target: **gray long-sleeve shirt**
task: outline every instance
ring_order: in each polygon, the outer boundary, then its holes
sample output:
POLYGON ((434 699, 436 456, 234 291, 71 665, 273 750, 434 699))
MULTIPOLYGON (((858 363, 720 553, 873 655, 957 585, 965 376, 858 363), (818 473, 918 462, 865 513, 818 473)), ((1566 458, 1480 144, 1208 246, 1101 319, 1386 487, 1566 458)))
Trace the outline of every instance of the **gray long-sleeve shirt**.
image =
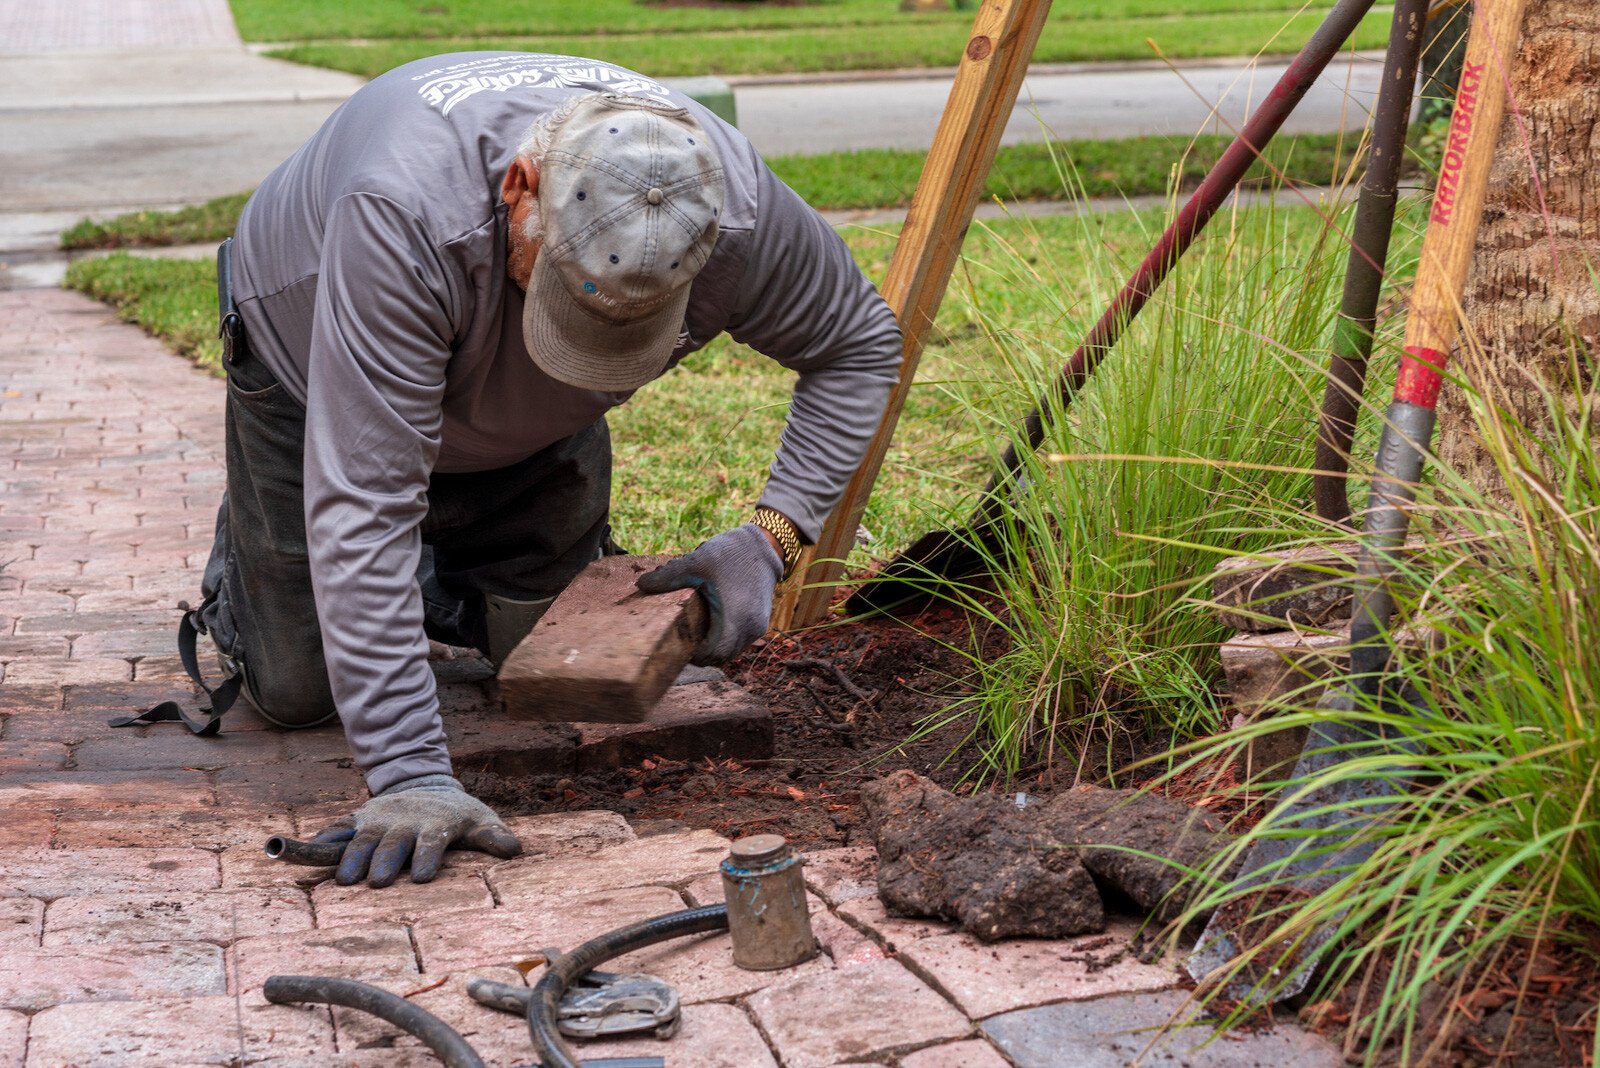
POLYGON ((317 134, 263 182, 241 217, 233 257, 235 295, 255 351, 306 410, 305 509, 312 576, 332 691, 355 757, 374 792, 412 776, 450 771, 415 577, 430 473, 483 471, 508 466, 589 425, 630 395, 579 390, 543 376, 527 355, 520 328, 523 293, 506 275, 507 221, 499 186, 527 126, 571 95, 600 90, 649 95, 688 107, 711 136, 727 174, 717 247, 694 283, 675 361, 723 332, 800 373, 762 502, 788 515, 813 539, 864 452, 895 377, 901 342, 894 318, 831 228, 768 170, 744 137, 697 104, 638 74, 592 60, 522 53, 458 53, 414 62, 377 78, 340 107, 317 134))

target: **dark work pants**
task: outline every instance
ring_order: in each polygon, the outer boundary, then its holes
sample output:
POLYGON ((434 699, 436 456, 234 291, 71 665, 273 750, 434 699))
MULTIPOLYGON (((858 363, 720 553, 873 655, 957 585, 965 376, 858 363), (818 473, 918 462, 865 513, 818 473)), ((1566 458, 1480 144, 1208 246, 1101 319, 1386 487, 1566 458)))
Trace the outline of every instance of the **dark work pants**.
MULTIPOLYGON (((226 432, 227 486, 201 591, 206 599, 199 619, 222 653, 244 673, 244 694, 267 718, 284 726, 312 726, 333 716, 334 706, 312 589, 303 508, 304 409, 243 344, 228 369, 226 432)), ((604 420, 508 468, 468 474, 436 474, 430 479, 418 578, 424 598, 426 632, 437 641, 487 651, 485 594, 526 602, 556 595, 607 545, 611 457, 608 429, 604 420)))

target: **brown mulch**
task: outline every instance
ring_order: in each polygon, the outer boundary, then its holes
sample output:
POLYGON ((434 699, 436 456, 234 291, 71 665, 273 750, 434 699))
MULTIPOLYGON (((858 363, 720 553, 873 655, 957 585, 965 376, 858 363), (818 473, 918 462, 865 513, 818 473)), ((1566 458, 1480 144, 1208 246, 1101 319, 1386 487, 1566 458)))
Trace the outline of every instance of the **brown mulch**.
MULTIPOLYGON (((1535 949, 1531 941, 1510 942, 1496 958, 1474 963, 1465 976, 1427 983, 1419 1000, 1417 1037, 1413 1041, 1411 1063, 1440 1068, 1487 1068, 1492 1065, 1519 1068, 1586 1068, 1593 1065, 1596 1019, 1600 1011, 1600 929, 1586 928, 1559 942, 1547 939, 1535 949)), ((1372 970, 1369 981, 1350 984, 1330 1000, 1308 1004, 1299 1013, 1304 1024, 1346 1044, 1349 1053, 1367 1056, 1371 1033, 1369 1005, 1388 977, 1388 969, 1381 960, 1372 970)), ((1378 1051, 1377 1063, 1385 1066, 1402 1064, 1397 1043, 1378 1051)))

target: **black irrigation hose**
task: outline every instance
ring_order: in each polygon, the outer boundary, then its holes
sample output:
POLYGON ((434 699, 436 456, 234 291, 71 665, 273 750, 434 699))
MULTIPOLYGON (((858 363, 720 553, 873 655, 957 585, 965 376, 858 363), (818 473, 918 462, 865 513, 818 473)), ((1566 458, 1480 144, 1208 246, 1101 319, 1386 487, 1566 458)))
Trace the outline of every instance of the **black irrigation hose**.
POLYGON ((327 843, 305 842, 279 835, 269 837, 265 845, 266 855, 270 858, 294 864, 323 867, 329 867, 339 865, 348 842, 327 843))
POLYGON ((279 975, 268 978, 262 991, 267 1001, 274 1003, 311 1003, 343 1006, 371 1014, 399 1027, 422 1042, 450 1068, 486 1068, 485 1063, 461 1035, 433 1015, 403 998, 363 983, 341 978, 279 975))
POLYGON ((556 1027, 558 1004, 572 982, 614 957, 681 936, 725 930, 729 927, 726 905, 714 905, 660 916, 604 934, 557 958, 535 986, 526 1012, 531 1038, 543 1068, 581 1068, 556 1027))

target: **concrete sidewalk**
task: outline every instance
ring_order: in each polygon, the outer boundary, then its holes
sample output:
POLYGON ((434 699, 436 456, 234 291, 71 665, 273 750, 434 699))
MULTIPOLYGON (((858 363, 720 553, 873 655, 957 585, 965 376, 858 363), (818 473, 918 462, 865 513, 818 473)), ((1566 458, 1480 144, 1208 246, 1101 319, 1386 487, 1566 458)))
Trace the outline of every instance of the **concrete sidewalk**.
MULTIPOLYGON (((311 834, 366 796, 337 727, 285 734, 235 708, 218 738, 193 738, 179 725, 109 730, 105 720, 170 698, 197 701, 172 649, 179 599, 196 597, 222 478, 222 382, 193 369, 101 305, 65 291, 37 290, 0 294, 0 608, 0 1030, 0 1067, 175 1065, 404 1066, 436 1063, 410 1040, 359 1012, 266 1005, 260 987, 271 973, 346 975, 407 995, 463 1032, 493 1066, 525 1065, 531 1057, 524 1024, 467 1000, 463 984, 477 974, 522 983, 512 964, 552 945, 564 948, 635 920, 721 899, 715 871, 728 843, 707 830, 640 836, 613 812, 575 812, 513 819, 528 852, 512 862, 454 852, 437 882, 375 890, 334 886, 325 870, 277 867, 260 849, 269 833, 311 834)), ((822 1068, 843 1064, 935 1068, 1045 1068, 1128 1064, 1183 1001, 1177 969, 1130 954, 1131 920, 1093 938, 980 944, 942 924, 888 918, 875 895, 871 849, 835 849, 809 855, 807 873, 823 956, 788 972, 744 972, 732 966, 726 935, 681 941, 623 959, 619 970, 646 969, 675 984, 686 1007, 684 1031, 668 1043, 642 1039, 583 1047, 583 1056, 662 1055, 673 1068, 822 1068)), ((444 679, 441 691, 458 767, 511 758, 539 766, 542 728, 505 724, 485 683, 444 679)), ((1288 1027, 1196 1050, 1188 1037, 1160 1063, 1338 1065, 1333 1048, 1288 1027)))

